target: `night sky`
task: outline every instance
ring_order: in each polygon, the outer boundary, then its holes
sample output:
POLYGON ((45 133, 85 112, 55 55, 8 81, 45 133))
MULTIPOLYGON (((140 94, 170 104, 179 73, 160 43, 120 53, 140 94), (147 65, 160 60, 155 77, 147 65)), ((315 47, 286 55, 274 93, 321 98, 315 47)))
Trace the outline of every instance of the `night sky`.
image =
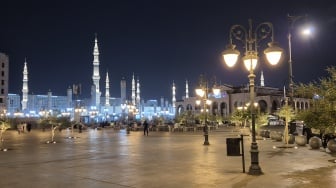
MULTIPOLYGON (((240 24, 248 28, 248 18, 252 19, 256 25, 266 21, 272 22, 274 26, 275 38, 286 51, 283 62, 274 68, 264 62, 259 62, 256 72, 256 81, 259 86, 260 73, 263 69, 266 86, 282 87, 288 84, 288 43, 287 39, 288 27, 287 14, 294 15, 308 15, 308 20, 314 23, 315 30, 314 35, 307 39, 302 38, 297 32, 299 26, 306 22, 302 19, 296 23, 292 32, 292 53, 294 81, 306 83, 325 76, 327 67, 336 64, 331 58, 336 55, 336 1, 310 1, 306 4, 292 1, 271 1, 165 0, 153 0, 85 1, 30 1, 2 0, 0 8, 1 27, 0 32, 0 51, 9 56, 10 68, 9 93, 22 94, 23 67, 25 58, 27 58, 29 77, 29 93, 40 94, 46 94, 50 90, 56 95, 66 95, 66 89, 73 84, 82 83, 82 97, 89 97, 92 83, 94 37, 97 32, 100 54, 100 86, 103 97, 105 93, 105 77, 108 70, 110 79, 110 97, 120 97, 120 81, 123 76, 127 81, 127 98, 131 93, 131 78, 133 73, 140 80, 141 88, 141 98, 146 99, 158 99, 162 96, 171 101, 172 95, 171 87, 174 80, 176 85, 177 101, 185 94, 185 80, 189 80, 189 92, 192 97, 200 75, 204 73, 209 81, 215 77, 217 82, 233 85, 242 85, 248 83, 247 73, 242 64, 230 69, 223 65, 221 53, 229 41, 229 30, 232 25, 240 24)), ((258 48, 264 51, 265 45, 258 48)))

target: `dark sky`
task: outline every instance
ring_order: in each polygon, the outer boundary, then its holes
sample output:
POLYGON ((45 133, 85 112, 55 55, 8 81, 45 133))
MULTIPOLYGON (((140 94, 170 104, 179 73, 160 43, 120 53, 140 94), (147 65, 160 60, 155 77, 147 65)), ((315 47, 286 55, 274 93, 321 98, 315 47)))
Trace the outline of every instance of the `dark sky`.
MULTIPOLYGON (((130 98, 131 77, 133 73, 140 80, 141 88, 141 97, 145 99, 158 99, 162 96, 170 100, 172 95, 171 87, 174 80, 178 99, 185 95, 185 79, 189 80, 190 95, 194 95, 194 89, 198 82, 200 73, 206 75, 209 80, 215 77, 218 82, 234 85, 248 84, 247 73, 244 68, 240 65, 230 69, 223 65, 221 54, 228 42, 230 27, 235 24, 240 24, 248 28, 248 18, 252 19, 256 25, 266 21, 272 22, 274 26, 275 38, 286 51, 284 61, 275 67, 271 67, 264 62, 260 62, 256 71, 256 81, 259 85, 260 71, 263 70, 266 86, 282 87, 288 83, 288 50, 287 33, 288 29, 287 14, 296 15, 308 15, 310 20, 315 24, 315 34, 308 39, 303 39, 293 29, 292 34, 292 50, 294 81, 306 83, 315 80, 325 75, 325 69, 329 66, 336 64, 330 57, 335 56, 336 28, 336 1, 310 1, 306 4, 292 1, 277 1, 171 0, 156 0, 82 1, 30 1, 2 0, 0 8, 1 27, 0 32, 0 51, 9 55, 10 67, 10 81, 9 92, 21 95, 24 59, 27 58, 29 73, 29 92, 36 94, 46 94, 49 89, 56 95, 66 95, 66 88, 75 83, 81 83, 83 87, 83 97, 90 96, 90 89, 92 82, 94 37, 97 32, 99 42, 100 58, 101 91, 105 96, 105 75, 108 70, 110 79, 110 92, 112 97, 120 97, 120 81, 122 77, 126 77, 128 94, 130 98)), ((294 29, 298 29, 305 21, 301 20, 296 23, 294 29)), ((266 46, 259 46, 262 51, 266 46)))

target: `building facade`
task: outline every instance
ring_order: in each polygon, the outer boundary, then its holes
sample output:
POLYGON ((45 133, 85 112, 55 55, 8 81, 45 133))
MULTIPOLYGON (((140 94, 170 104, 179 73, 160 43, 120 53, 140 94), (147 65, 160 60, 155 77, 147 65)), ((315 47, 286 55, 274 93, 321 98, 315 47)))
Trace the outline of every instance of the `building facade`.
MULTIPOLYGON (((249 105, 250 95, 248 87, 241 86, 237 87, 226 85, 220 85, 220 93, 217 95, 211 92, 207 93, 207 99, 211 101, 211 104, 207 107, 209 111, 207 113, 224 118, 228 118, 231 114, 240 109, 245 109, 249 105)), ((258 112, 267 114, 271 114, 275 112, 281 108, 284 104, 285 100, 284 99, 283 90, 276 88, 261 86, 255 86, 255 101, 257 104, 257 108, 258 112)), ((190 98, 185 98, 176 102, 176 115, 180 115, 186 111, 190 111, 194 114, 200 114, 202 111, 202 106, 196 102, 202 100, 202 98, 196 97, 188 97, 190 98)), ((294 98, 295 104, 294 109, 297 111, 304 110, 310 108, 309 103, 310 99, 298 98, 294 98)))
POLYGON ((9 59, 7 55, 3 53, 0 53, 0 113, 2 114, 6 114, 7 109, 8 97, 9 71, 9 59))

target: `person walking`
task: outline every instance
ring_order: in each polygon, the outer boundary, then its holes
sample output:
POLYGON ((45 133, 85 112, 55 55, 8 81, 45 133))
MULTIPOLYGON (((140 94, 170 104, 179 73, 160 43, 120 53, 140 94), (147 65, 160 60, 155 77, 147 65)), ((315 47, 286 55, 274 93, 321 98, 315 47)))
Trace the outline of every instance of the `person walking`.
POLYGON ((30 132, 31 130, 31 125, 32 127, 31 123, 27 123, 27 131, 30 132))
POLYGON ((147 120, 145 120, 143 124, 144 131, 144 135, 145 135, 149 136, 148 135, 149 130, 148 132, 149 126, 147 120))

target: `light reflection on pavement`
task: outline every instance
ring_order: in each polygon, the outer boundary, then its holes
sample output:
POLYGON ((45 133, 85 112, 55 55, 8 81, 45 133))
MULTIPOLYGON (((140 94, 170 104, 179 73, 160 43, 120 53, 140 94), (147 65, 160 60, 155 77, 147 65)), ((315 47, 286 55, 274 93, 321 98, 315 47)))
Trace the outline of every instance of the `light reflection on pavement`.
MULTIPOLYGON (((281 187, 334 187, 336 174, 335 163, 328 161, 336 158, 335 154, 326 153, 323 149, 313 150, 308 146, 288 149, 272 148, 282 143, 271 140, 258 140, 260 165, 264 174, 260 176, 252 176, 242 173, 242 164, 241 157, 226 156, 226 137, 238 137, 239 133, 225 128, 215 132, 210 132, 209 138, 210 146, 203 146, 204 137, 201 132, 176 133, 162 132, 149 132, 149 136, 144 136, 142 131, 132 132, 128 135, 125 130, 117 131, 109 128, 101 130, 89 129, 81 133, 73 132, 77 139, 67 138, 73 134, 68 130, 57 132, 55 136, 56 144, 46 144, 46 140, 50 140, 51 133, 47 131, 33 130, 29 133, 19 134, 14 131, 7 131, 5 137, 5 144, 10 150, 6 152, 0 152, 0 173, 1 171, 0 187, 27 187, 27 181, 31 187, 114 187, 118 188, 127 187, 158 187, 162 188, 171 187, 233 187, 237 188, 244 187, 270 187, 274 188, 281 187)), ((250 137, 246 136, 244 140, 245 159, 247 172, 250 164, 250 137)))

